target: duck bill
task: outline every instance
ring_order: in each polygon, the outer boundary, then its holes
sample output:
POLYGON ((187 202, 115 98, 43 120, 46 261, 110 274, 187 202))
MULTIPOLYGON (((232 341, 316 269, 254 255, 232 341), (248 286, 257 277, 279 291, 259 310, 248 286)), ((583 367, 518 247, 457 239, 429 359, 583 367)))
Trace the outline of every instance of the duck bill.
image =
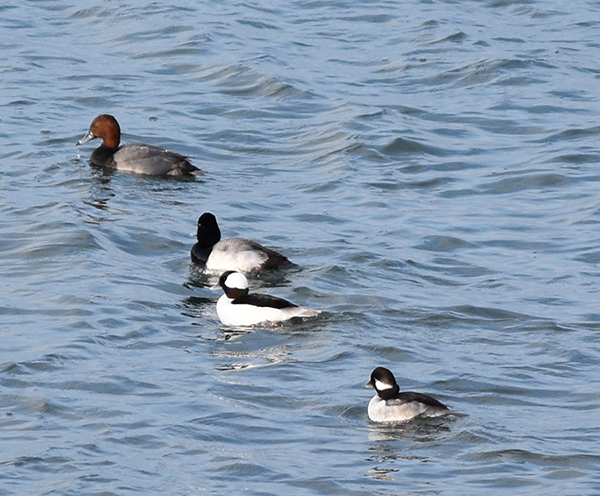
POLYGON ((93 131, 88 131, 88 133, 76 143, 76 146, 79 146, 88 142, 96 138, 96 136, 91 132, 93 131))

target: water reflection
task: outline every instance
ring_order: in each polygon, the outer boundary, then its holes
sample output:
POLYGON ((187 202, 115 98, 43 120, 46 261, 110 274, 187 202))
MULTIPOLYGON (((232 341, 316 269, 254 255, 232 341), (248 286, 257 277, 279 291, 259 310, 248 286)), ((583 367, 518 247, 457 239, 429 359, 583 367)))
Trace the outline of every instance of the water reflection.
MULTIPOLYGON (((301 271, 300 267, 283 271, 271 271, 257 272, 245 274, 253 291, 258 288, 267 288, 286 287, 291 285, 293 275, 291 272, 301 271)), ((192 288, 196 287, 201 288, 214 288, 220 297, 221 288, 217 285, 221 274, 216 272, 206 271, 194 264, 190 263, 190 273, 188 281, 186 283, 186 287, 192 288)), ((193 244, 191 242, 190 249, 193 244)))
POLYGON ((377 467, 374 467, 367 472, 366 476, 375 479, 385 481, 394 481, 397 479, 391 475, 389 475, 400 471, 397 469, 385 469, 377 467))
MULTIPOLYGON (((263 367, 278 364, 289 360, 292 354, 293 348, 284 345, 282 346, 268 347, 255 350, 249 350, 237 351, 229 349, 224 349, 216 350, 211 354, 216 357, 225 361, 217 365, 216 369, 222 371, 235 371, 263 367)), ((239 332, 227 333, 231 336, 229 339, 235 335, 238 337, 249 333, 239 332)))
POLYGON ((448 417, 444 418, 426 419, 413 421, 405 423, 391 423, 387 424, 369 423, 369 440, 372 442, 406 441, 417 442, 429 442, 436 441, 450 432, 450 428, 451 418, 448 417))
POLYGON ((437 419, 429 419, 421 421, 414 421, 402 424, 369 424, 369 440, 372 444, 369 448, 369 455, 366 460, 372 466, 365 475, 366 477, 383 481, 394 481, 398 479, 392 475, 400 471, 398 462, 431 462, 430 457, 411 454, 406 454, 414 449, 414 443, 430 443, 438 441, 446 437, 451 430, 447 420, 437 419), (394 468, 384 467, 391 463, 394 468))

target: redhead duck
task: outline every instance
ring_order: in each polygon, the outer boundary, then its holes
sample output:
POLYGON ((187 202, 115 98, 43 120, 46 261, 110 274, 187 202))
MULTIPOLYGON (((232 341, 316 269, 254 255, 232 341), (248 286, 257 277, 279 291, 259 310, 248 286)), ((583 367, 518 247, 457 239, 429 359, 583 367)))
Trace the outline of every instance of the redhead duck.
POLYGON ((220 276, 219 283, 225 293, 219 299, 216 306, 218 317, 224 325, 247 326, 263 323, 276 323, 296 317, 312 317, 318 315, 320 311, 301 307, 282 298, 264 294, 249 293, 247 278, 239 272, 233 271, 227 271, 220 276))
POLYGON ((451 415, 459 417, 465 415, 452 411, 445 405, 427 394, 414 392, 400 392, 399 387, 392 372, 384 367, 377 367, 372 371, 368 385, 373 387, 377 393, 371 400, 368 406, 368 415, 371 421, 378 422, 406 422, 412 419, 437 417, 451 415))
POLYGON ((88 132, 77 144, 78 146, 96 138, 102 138, 102 144, 92 152, 90 159, 92 165, 102 166, 122 171, 156 176, 165 175, 197 175, 205 173, 191 164, 185 156, 150 145, 138 143, 130 143, 119 146, 121 133, 119 124, 112 115, 104 114, 96 117, 92 122, 88 132))
POLYGON ((206 212, 201 215, 197 224, 197 241, 191 249, 191 259, 193 263, 211 271, 221 272, 227 270, 236 270, 247 273, 255 271, 294 267, 295 265, 283 255, 263 246, 257 242, 242 238, 230 238, 221 240, 221 233, 215 217, 212 213, 206 212))

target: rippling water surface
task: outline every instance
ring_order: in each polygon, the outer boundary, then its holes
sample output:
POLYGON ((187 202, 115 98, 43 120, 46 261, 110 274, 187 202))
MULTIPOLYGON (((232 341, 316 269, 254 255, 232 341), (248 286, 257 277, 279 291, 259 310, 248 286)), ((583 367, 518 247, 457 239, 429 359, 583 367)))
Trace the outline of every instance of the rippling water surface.
POLYGON ((78 2, 44 0, 6 3, 0 8, 0 250, 0 495, 281 494, 319 495, 476 494, 598 494, 600 490, 600 199, 599 2, 522 1, 240 2, 78 2), (251 279, 251 286, 324 311, 319 317, 272 328, 234 329, 219 325, 213 281, 188 265, 197 217, 206 210, 216 214, 225 235, 250 237, 281 251, 300 266, 297 270, 251 279), (194 181, 142 177, 93 169, 86 163, 93 146, 73 146, 99 113, 112 113, 120 121, 125 141, 145 141, 186 154, 208 174, 194 181), (363 386, 377 364, 394 370, 402 388, 428 392, 469 417, 382 427, 369 423, 365 408, 373 392, 363 386))

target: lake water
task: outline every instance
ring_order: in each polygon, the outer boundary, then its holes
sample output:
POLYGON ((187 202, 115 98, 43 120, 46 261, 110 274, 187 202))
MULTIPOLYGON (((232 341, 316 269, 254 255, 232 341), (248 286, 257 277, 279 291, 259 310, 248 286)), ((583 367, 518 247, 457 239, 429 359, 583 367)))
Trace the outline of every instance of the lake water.
POLYGON ((276 1, 72 2, 65 0, 9 1, 0 8, 0 248, 0 495, 189 495, 222 494, 276 495, 541 494, 600 494, 600 478, 600 3, 588 1, 276 1), (299 269, 250 279, 251 287, 324 311, 319 317, 269 328, 234 329, 219 325, 213 282, 188 264, 197 217, 206 210, 216 214, 224 235, 249 237, 286 254, 299 269), (208 173, 200 180, 152 178, 96 170, 86 162, 94 146, 75 147, 96 114, 115 114, 127 141, 143 141, 184 153, 208 173), (381 427, 369 422, 365 409, 374 391, 363 387, 378 364, 392 369, 403 389, 427 392, 468 417, 381 427))

